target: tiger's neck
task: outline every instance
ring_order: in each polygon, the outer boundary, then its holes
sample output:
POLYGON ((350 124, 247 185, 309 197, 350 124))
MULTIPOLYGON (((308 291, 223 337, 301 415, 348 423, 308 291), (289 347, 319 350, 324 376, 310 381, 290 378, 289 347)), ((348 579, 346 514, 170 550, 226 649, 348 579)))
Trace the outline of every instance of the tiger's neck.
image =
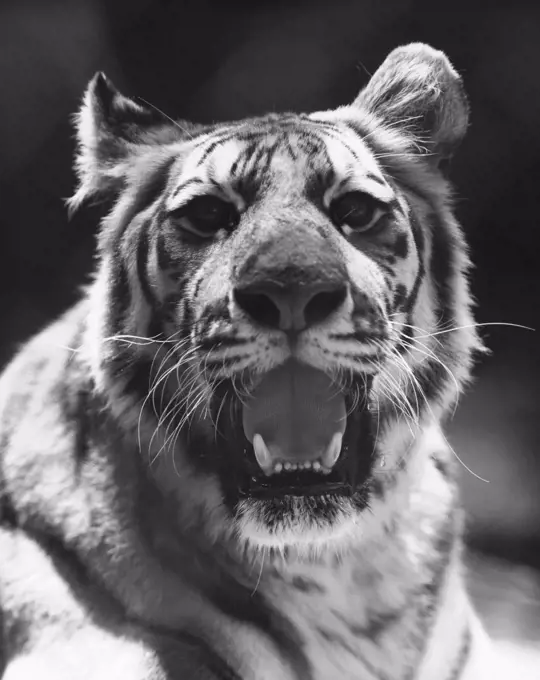
MULTIPOLYGON (((262 551, 247 569, 253 590, 263 595, 293 623, 305 643, 305 653, 322 677, 334 677, 339 670, 341 677, 364 677, 366 667, 376 669, 379 677, 404 677, 408 668, 417 665, 427 653, 428 630, 434 624, 445 627, 449 660, 453 659, 462 640, 462 630, 466 623, 468 606, 460 571, 461 533, 461 513, 457 508, 455 486, 441 463, 449 454, 440 431, 434 426, 423 431, 409 451, 408 468, 402 468, 394 478, 389 471, 381 492, 363 526, 359 526, 356 538, 340 548, 324 550, 310 556, 287 553, 283 556, 271 556, 262 551), (453 621, 439 621, 440 611, 453 611, 453 621)), ((444 658, 441 651, 436 658, 444 658)))

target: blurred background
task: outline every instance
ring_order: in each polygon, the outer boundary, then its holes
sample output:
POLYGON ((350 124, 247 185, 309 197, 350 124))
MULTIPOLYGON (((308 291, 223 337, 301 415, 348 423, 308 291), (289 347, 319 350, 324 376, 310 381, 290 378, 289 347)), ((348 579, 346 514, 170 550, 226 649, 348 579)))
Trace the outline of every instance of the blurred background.
POLYGON ((484 339, 493 353, 476 367, 477 380, 464 397, 449 430, 449 438, 463 462, 462 487, 468 514, 467 535, 477 578, 473 585, 497 635, 524 635, 540 642, 540 409, 540 235, 540 4, 529 2, 488 3, 399 0, 265 1, 187 0, 2 0, 0 7, 0 207, 0 364, 4 363, 23 340, 74 301, 91 268, 98 209, 83 210, 69 222, 63 202, 73 191, 72 158, 75 144, 70 119, 90 78, 97 69, 104 70, 124 93, 143 97, 172 116, 206 122, 282 110, 306 111, 328 108, 350 102, 391 49, 408 41, 425 41, 446 52, 464 79, 471 103, 472 119, 469 134, 453 164, 452 174, 458 191, 457 213, 466 230, 476 265, 472 282, 484 339), (526 325, 538 331, 525 330, 500 323, 526 325))

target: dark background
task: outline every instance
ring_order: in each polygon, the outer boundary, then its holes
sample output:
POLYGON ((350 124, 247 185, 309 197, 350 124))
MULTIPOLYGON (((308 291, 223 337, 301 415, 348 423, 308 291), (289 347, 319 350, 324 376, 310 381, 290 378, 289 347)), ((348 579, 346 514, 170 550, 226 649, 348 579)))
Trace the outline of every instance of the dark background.
POLYGON ((282 1, 249 3, 202 0, 155 1, 149 0, 3 0, 0 7, 0 221, 0 362, 4 362, 20 342, 72 302, 91 267, 95 229, 100 215, 96 208, 82 211, 69 223, 62 199, 70 196, 75 182, 71 168, 74 146, 70 115, 77 109, 85 84, 97 69, 103 69, 126 94, 142 96, 171 115, 203 122, 260 114, 270 110, 318 110, 350 102, 392 47, 411 41, 425 41, 446 52, 464 79, 473 110, 469 134, 454 162, 452 172, 458 191, 457 212, 467 232, 476 266, 472 286, 479 303, 477 321, 520 324, 539 329, 535 332, 508 326, 486 326, 481 332, 493 353, 476 367, 477 381, 463 399, 448 436, 465 465, 489 484, 463 469, 462 486, 469 517, 468 534, 472 546, 505 559, 540 567, 540 367, 539 248, 540 178, 540 4, 514 2, 505 4, 386 0, 282 1))

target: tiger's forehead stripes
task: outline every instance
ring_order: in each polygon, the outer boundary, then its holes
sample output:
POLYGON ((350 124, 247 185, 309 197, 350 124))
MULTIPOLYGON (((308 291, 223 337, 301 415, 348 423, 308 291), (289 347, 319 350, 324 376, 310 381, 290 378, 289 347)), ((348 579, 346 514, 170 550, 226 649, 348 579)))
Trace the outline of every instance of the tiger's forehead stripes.
POLYGON ((389 203, 395 200, 396 194, 383 175, 372 153, 362 140, 346 130, 341 131, 344 138, 326 135, 325 139, 329 156, 336 175, 336 183, 328 190, 328 194, 324 200, 329 202, 336 196, 347 191, 362 191, 370 194, 384 203, 389 203))
POLYGON ((235 204, 239 210, 244 210, 245 202, 241 195, 231 187, 231 167, 240 154, 246 143, 236 139, 231 139, 220 144, 218 153, 208 154, 206 163, 201 164, 200 159, 206 150, 204 146, 188 154, 182 164, 180 175, 171 190, 165 205, 167 210, 173 210, 181 206, 194 197, 206 193, 221 193, 235 204))
POLYGON ((291 190, 305 191, 308 185, 313 186, 313 178, 324 193, 322 200, 327 208, 332 199, 347 191, 360 191, 368 193, 384 203, 393 203, 396 194, 385 178, 368 146, 346 126, 300 117, 296 118, 284 117, 281 121, 272 119, 250 127, 227 127, 188 144, 179 176, 166 203, 167 210, 173 210, 200 193, 222 193, 240 209, 244 209, 248 198, 253 198, 262 187, 283 179, 291 190))

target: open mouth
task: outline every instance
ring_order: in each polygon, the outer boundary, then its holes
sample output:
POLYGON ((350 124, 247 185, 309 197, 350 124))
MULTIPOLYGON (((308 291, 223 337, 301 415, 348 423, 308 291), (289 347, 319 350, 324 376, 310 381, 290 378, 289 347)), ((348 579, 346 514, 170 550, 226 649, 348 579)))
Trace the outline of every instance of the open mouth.
POLYGON ((277 499, 287 496, 353 495, 367 480, 371 471, 373 444, 371 417, 368 407, 370 376, 359 376, 347 389, 343 389, 325 373, 299 361, 291 360, 263 375, 247 398, 238 399, 230 389, 220 395, 229 401, 229 408, 221 408, 218 426, 227 454, 222 460, 224 479, 236 488, 236 496, 263 499, 277 499))

